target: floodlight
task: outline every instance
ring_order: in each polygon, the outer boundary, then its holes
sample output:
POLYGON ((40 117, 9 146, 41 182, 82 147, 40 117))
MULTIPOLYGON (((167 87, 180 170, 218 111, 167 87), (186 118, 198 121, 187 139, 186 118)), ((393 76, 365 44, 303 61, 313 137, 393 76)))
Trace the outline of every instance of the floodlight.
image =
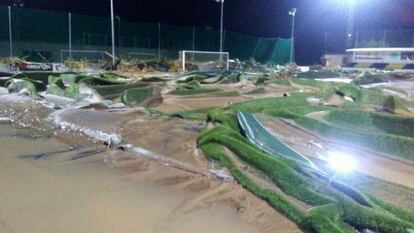
POLYGON ((351 172, 356 169, 357 165, 354 159, 349 155, 342 152, 328 152, 328 163, 332 169, 333 168, 337 173, 347 173, 351 172))
POLYGON ((289 12, 289 15, 294 16, 295 16, 297 9, 296 8, 292 8, 289 12))

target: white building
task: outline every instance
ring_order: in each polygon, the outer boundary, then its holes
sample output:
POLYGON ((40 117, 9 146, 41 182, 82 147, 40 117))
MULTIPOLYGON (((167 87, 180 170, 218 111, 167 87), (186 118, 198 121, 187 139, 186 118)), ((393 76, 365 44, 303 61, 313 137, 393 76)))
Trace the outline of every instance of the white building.
POLYGON ((414 48, 355 48, 353 49, 348 49, 347 52, 348 56, 347 61, 348 66, 354 67, 365 68, 390 69, 414 69, 414 48))

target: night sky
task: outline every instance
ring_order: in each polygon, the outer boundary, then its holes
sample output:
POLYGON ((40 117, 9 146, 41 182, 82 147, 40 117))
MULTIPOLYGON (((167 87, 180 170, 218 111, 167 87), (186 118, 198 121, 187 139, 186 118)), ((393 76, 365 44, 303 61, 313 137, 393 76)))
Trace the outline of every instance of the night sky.
MULTIPOLYGON (((330 52, 340 52, 344 49, 346 30, 347 14, 345 0, 225 0, 225 29, 232 30, 261 37, 289 37, 291 20, 287 13, 290 8, 294 7, 298 8, 296 34, 296 59, 298 63, 307 64, 319 62, 325 48, 324 44, 325 32, 328 32, 329 48, 330 52)), ((139 22, 158 22, 189 26, 203 26, 219 27, 219 17, 220 11, 219 4, 212 0, 114 0, 116 14, 123 19, 139 22)), ((354 0, 356 4, 356 25, 358 29, 371 28, 379 29, 386 28, 414 28, 414 0, 354 0)), ((19 1, 23 2, 25 7, 47 10, 63 11, 90 15, 109 16, 109 0, 16 0, 12 1, 0 0, 1 5, 5 5, 19 1)))

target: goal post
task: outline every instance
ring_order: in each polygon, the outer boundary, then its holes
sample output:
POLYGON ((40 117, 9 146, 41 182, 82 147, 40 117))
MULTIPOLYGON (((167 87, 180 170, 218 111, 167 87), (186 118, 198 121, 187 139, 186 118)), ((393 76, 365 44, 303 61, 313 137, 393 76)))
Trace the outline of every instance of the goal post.
POLYGON ((184 50, 179 52, 179 59, 181 63, 182 69, 183 71, 190 70, 203 70, 218 69, 222 69, 229 70, 229 53, 227 52, 200 51, 184 50))
POLYGON ((106 52, 107 51, 93 50, 68 50, 64 49, 60 51, 60 58, 62 63, 69 59, 76 60, 84 60, 101 61, 105 60, 106 52))

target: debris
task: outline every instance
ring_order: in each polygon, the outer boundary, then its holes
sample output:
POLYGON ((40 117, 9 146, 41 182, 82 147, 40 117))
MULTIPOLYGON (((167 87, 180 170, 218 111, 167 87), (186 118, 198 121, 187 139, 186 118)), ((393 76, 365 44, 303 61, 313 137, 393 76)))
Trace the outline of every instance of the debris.
POLYGON ((7 88, 1 87, 0 88, 0 95, 4 95, 9 94, 9 90, 7 88))
POLYGON ((225 181, 232 181, 234 180, 233 177, 228 174, 223 170, 215 169, 209 169, 210 172, 217 177, 225 181))
POLYGON ((122 102, 126 105, 130 106, 132 105, 136 105, 151 97, 153 95, 153 91, 152 87, 143 87, 141 88, 137 88, 129 89, 123 92, 123 93, 121 96, 122 102))
POLYGON ((307 100, 308 103, 312 105, 323 105, 324 103, 324 102, 323 98, 315 97, 308 97, 307 100))
POLYGON ((8 91, 11 93, 25 94, 34 98, 38 98, 37 93, 35 85, 31 82, 27 80, 20 79, 13 79, 6 83, 8 91))
POLYGON ((243 112, 237 112, 237 119, 243 133, 248 140, 262 150, 270 155, 277 157, 283 156, 282 157, 296 161, 317 174, 324 175, 324 173, 311 161, 305 156, 296 151, 286 144, 277 138, 272 136, 263 126, 261 122, 252 114, 247 113, 243 112))

